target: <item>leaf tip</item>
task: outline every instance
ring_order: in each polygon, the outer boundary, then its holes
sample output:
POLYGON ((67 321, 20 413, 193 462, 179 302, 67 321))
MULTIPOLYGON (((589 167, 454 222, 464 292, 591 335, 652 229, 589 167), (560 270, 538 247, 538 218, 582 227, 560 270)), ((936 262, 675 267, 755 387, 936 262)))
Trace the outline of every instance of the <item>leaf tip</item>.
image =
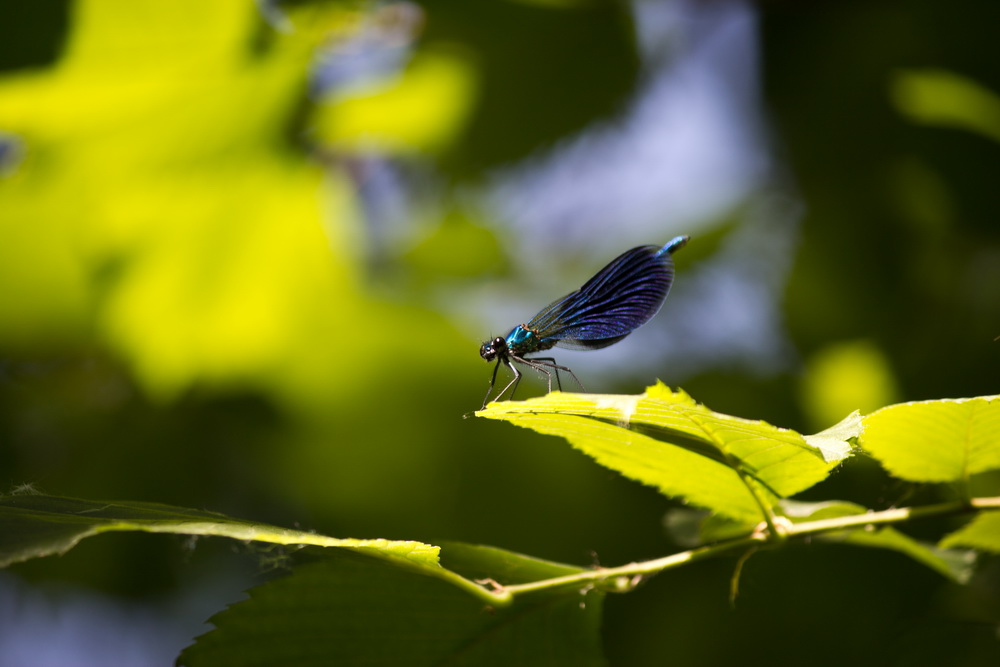
POLYGON ((853 447, 849 440, 859 437, 864 429, 862 417, 859 410, 855 410, 838 423, 816 434, 803 436, 806 443, 816 449, 827 463, 834 463, 848 458, 853 451, 853 447))

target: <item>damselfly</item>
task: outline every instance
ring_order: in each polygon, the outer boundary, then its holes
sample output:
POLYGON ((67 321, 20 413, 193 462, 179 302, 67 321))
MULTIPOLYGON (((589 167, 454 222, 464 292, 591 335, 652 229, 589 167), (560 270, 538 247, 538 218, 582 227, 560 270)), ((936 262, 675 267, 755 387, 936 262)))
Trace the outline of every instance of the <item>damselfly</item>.
POLYGON ((503 364, 512 370, 514 377, 496 396, 497 401, 510 389, 512 397, 522 374, 514 364, 520 364, 546 374, 551 392, 553 373, 561 390, 559 371, 566 371, 584 389, 578 378, 568 367, 557 365, 553 357, 535 357, 528 359, 525 355, 547 350, 556 346, 571 349, 591 350, 603 348, 619 341, 652 318, 661 307, 670 289, 674 274, 672 254, 686 244, 689 237, 679 235, 663 246, 650 245, 640 246, 627 251, 609 263, 579 289, 551 303, 527 323, 516 326, 504 337, 497 337, 482 344, 480 354, 488 362, 497 361, 483 406, 487 403, 495 385, 499 368, 503 364))

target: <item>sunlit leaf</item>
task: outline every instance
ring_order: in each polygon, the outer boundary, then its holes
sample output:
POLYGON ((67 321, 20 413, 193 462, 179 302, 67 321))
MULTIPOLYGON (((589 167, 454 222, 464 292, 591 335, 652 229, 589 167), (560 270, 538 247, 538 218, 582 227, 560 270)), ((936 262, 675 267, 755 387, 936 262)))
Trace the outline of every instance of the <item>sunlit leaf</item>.
POLYGON ((865 430, 858 443, 894 475, 907 480, 921 482, 947 482, 965 480, 971 475, 1000 467, 1000 397, 988 396, 966 399, 948 399, 906 403, 888 406, 864 418, 865 430))
POLYGON ((221 514, 154 503, 127 501, 104 502, 40 495, 20 495, 0 498, 0 566, 44 556, 65 553, 85 538, 112 531, 132 531, 225 537, 245 541, 253 541, 284 545, 309 545, 350 549, 427 568, 437 569, 439 547, 412 541, 341 539, 231 518, 221 514))
POLYGON ((493 403, 476 415, 505 421, 543 433, 561 436, 603 465, 674 496, 738 520, 761 520, 761 509, 749 485, 766 504, 801 491, 824 479, 839 460, 849 455, 850 447, 842 439, 839 446, 833 446, 836 439, 856 436, 860 425, 850 417, 836 429, 811 442, 797 432, 710 411, 681 391, 674 392, 659 383, 638 396, 555 393, 521 402, 493 403))
MULTIPOLYGON (((482 600, 438 578, 389 566, 356 554, 329 551, 318 561, 294 569, 290 575, 250 590, 250 599, 233 605, 209 620, 215 627, 183 652, 178 663, 190 666, 228 664, 255 665, 349 664, 464 665, 602 665, 599 628, 603 595, 600 591, 548 593, 517 600, 510 607, 488 608, 482 600)), ((466 565, 507 580, 518 579, 518 573, 552 571, 541 562, 498 550, 472 547, 459 557, 466 565)))
POLYGON ((989 511, 980 514, 960 529, 946 536, 939 544, 943 547, 968 547, 1000 554, 1000 511, 989 511))

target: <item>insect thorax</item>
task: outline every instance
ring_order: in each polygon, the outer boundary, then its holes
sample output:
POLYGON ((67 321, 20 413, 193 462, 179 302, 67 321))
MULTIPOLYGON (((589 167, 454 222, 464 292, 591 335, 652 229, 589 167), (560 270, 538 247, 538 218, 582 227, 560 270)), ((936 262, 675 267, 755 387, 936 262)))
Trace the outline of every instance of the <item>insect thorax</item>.
POLYGON ((515 327, 506 337, 507 346, 513 352, 518 355, 522 355, 551 348, 553 344, 540 339, 535 331, 523 324, 515 327))

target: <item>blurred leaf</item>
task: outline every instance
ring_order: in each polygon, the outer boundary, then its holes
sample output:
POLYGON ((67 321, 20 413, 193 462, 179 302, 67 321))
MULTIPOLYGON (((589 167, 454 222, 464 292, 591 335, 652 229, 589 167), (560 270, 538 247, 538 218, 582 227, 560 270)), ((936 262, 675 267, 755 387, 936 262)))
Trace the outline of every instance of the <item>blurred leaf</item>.
MULTIPOLYGON (((703 537, 703 528, 706 522, 719 515, 714 515, 705 510, 684 507, 670 508, 663 517, 663 525, 667 534, 674 543, 684 548, 691 549, 711 540, 703 537)), ((741 534, 746 534, 746 530, 742 530, 743 522, 733 522, 724 518, 722 520, 731 522, 741 526, 741 534)))
POLYGON ((431 229, 426 234, 404 257, 415 271, 415 276, 427 276, 438 280, 442 277, 467 279, 473 276, 481 276, 485 273, 496 272, 503 264, 503 259, 496 236, 479 222, 458 211, 453 211, 431 229))
MULTIPOLYGON (((187 666, 236 664, 245 665, 403 664, 410 665, 602 665, 599 628, 603 594, 597 591, 525 596, 507 607, 491 608, 473 595, 442 580, 398 568, 356 554, 326 552, 321 560, 295 568, 290 575, 250 590, 250 599, 237 603, 210 619, 215 628, 182 652, 178 663, 187 666)), ((478 569, 516 578, 516 572, 537 571, 539 562, 499 550, 472 547, 462 555, 478 569)))
POLYGON ((944 537, 939 544, 943 547, 968 547, 1000 554, 1000 511, 988 511, 980 514, 960 529, 944 537))
POLYGON ((830 345, 820 350, 809 359, 803 386, 804 406, 814 424, 827 424, 845 414, 857 410, 866 414, 898 400, 897 390, 891 368, 885 356, 877 346, 866 340, 859 340, 830 345))
MULTIPOLYGON (((889 192, 902 220, 911 226, 914 233, 925 239, 928 246, 934 238, 943 238, 952 233, 957 217, 955 197, 952 189, 939 170, 919 158, 908 156, 897 158, 891 167, 889 192)), ((938 273, 929 269, 924 277, 925 281, 933 281, 938 273)), ((923 257, 913 258, 917 264, 923 257)), ((883 405, 893 401, 886 400, 883 405)))
MULTIPOLYGON (((123 360, 145 391, 160 399, 175 397, 193 384, 264 386, 288 403, 321 402, 324 412, 335 397, 360 401, 359 383, 376 384, 395 362, 379 352, 396 341, 396 331, 435 328, 443 336, 459 337, 440 317, 418 308, 373 300, 362 281, 363 233, 354 187, 346 172, 320 165, 298 144, 308 79, 316 45, 333 35, 345 36, 360 15, 345 3, 315 3, 287 8, 294 29, 282 32, 265 23, 254 3, 226 0, 205 8, 187 3, 136 2, 121 11, 91 0, 76 3, 69 44, 56 67, 0 78, 0 127, 23 143, 25 155, 15 172, 0 181, 0 280, 6 295, 0 302, 0 343, 35 347, 51 339, 78 343, 82 336, 123 360), (366 323, 366 335, 355 335, 357 322, 366 323)), ((433 366, 449 347, 445 339, 414 362, 433 366)))
POLYGON ((347 91, 328 98, 318 107, 312 124, 319 141, 338 150, 349 151, 372 151, 382 154, 428 153, 441 150, 462 130, 475 100, 475 72, 469 54, 452 48, 426 47, 416 54, 403 73, 389 81, 383 82, 373 90, 347 91))
POLYGON ((897 73, 891 83, 891 96, 898 110, 912 120, 919 123, 964 129, 976 132, 1000 142, 1000 96, 975 81, 950 71, 937 69, 907 70, 897 73))
POLYGON ((411 563, 422 568, 438 569, 438 547, 412 541, 340 539, 235 519, 220 514, 154 503, 127 501, 104 502, 40 495, 0 497, 0 566, 49 555, 64 554, 84 538, 111 531, 134 531, 222 537, 284 545, 309 545, 343 548, 365 552, 378 557, 411 563))
MULTIPOLYGON (((839 459, 825 460, 835 449, 830 446, 834 437, 856 437, 858 425, 846 421, 836 436, 820 437, 821 449, 794 431, 710 411, 681 391, 674 392, 660 383, 637 396, 552 393, 544 397, 521 402, 494 403, 476 414, 485 418, 499 419, 543 433, 561 436, 601 464, 640 482, 654 486, 666 495, 681 497, 693 504, 738 520, 760 521, 763 517, 749 485, 772 506, 778 499, 801 491, 824 479, 839 459)), ((841 458, 848 456, 850 448, 842 441, 841 458)))
MULTIPOLYGON (((966 583, 971 577, 975 554, 965 550, 950 550, 922 543, 891 527, 860 526, 819 535, 812 539, 895 551, 903 554, 950 579, 959 583, 966 583)), ((799 523, 864 514, 870 510, 860 505, 843 501, 829 501, 814 503, 807 503, 786 500, 780 504, 786 516, 799 523)))
POLYGON ((858 443, 893 474, 903 479, 919 482, 949 482, 965 480, 971 475, 1000 467, 1000 397, 988 396, 966 399, 949 399, 904 403, 886 407, 864 418, 865 430, 858 443))
MULTIPOLYGON (((201 378, 228 381, 282 368, 287 349, 304 348, 303 333, 315 330, 317 294, 350 293, 353 265, 341 238, 354 220, 349 204, 352 194, 333 177, 326 190, 333 222, 325 235, 318 201, 324 190, 324 173, 286 145, 286 135, 298 111, 313 50, 320 36, 301 29, 287 35, 266 28, 254 3, 229 0, 202 7, 188 3, 134 2, 125 9, 85 0, 74 4, 73 28, 64 55, 55 67, 0 79, 0 126, 22 139, 27 154, 17 171, 0 183, 0 280, 15 295, 0 302, 0 342, 34 343, 69 325, 95 336, 129 361, 149 390, 168 395, 201 378)), ((325 13, 327 24, 346 14, 346 8, 331 7, 325 13)), ((351 300, 343 297, 340 313, 348 313, 351 300)))

